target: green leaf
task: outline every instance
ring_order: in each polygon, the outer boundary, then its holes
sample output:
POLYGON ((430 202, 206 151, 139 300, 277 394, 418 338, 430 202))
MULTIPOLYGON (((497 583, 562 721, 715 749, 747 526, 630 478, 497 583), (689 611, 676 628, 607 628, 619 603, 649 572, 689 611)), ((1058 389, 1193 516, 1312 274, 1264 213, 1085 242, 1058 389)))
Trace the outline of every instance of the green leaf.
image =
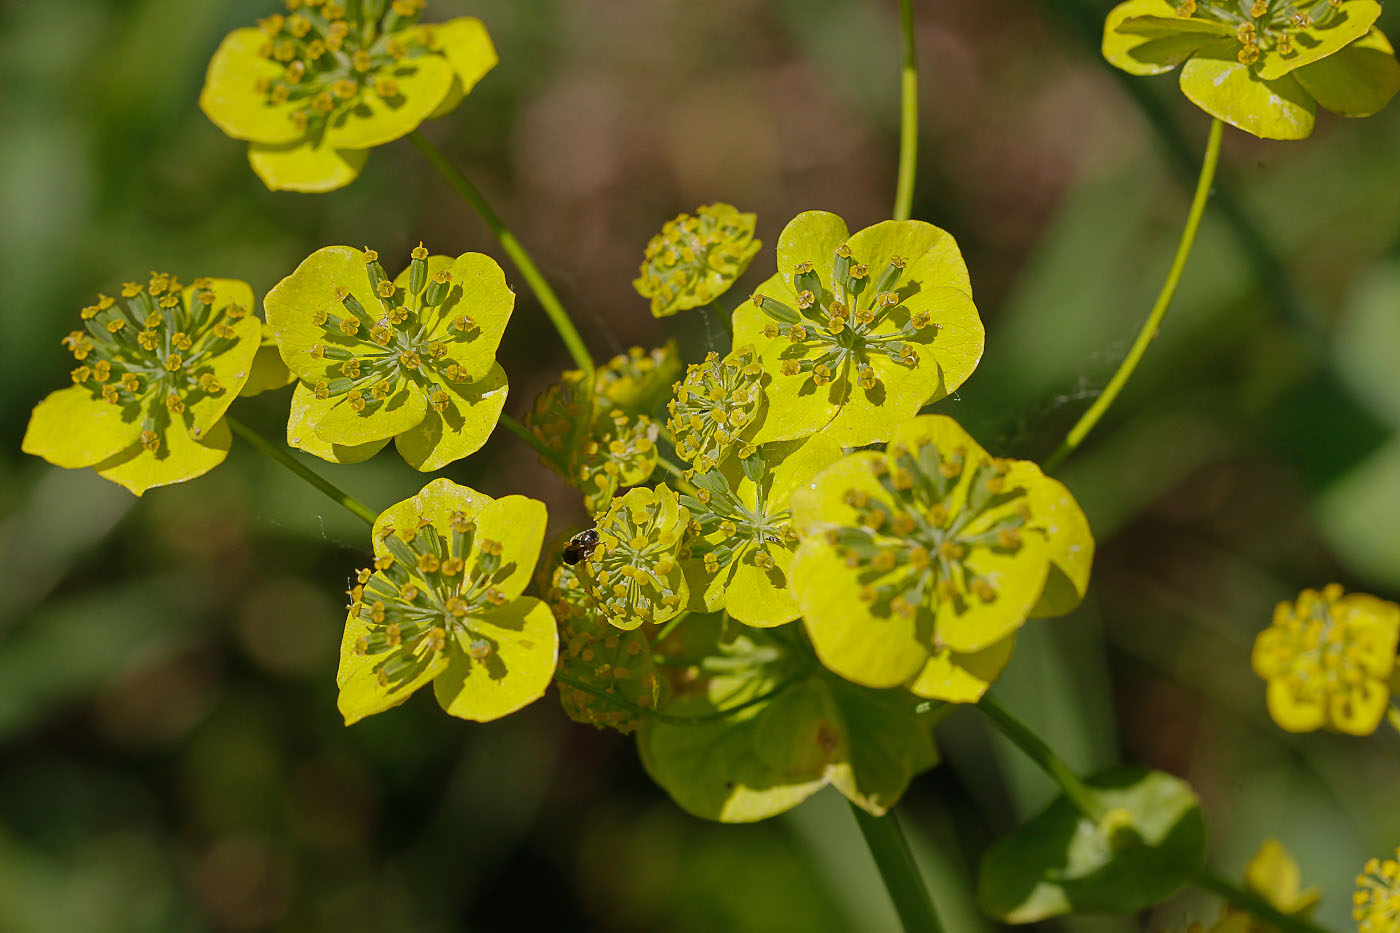
POLYGON ((1400 65, 1396 59, 1391 44, 1380 30, 1373 28, 1367 35, 1323 59, 1298 69, 1294 75, 1303 88, 1314 97, 1321 106, 1339 115, 1349 117, 1366 117, 1378 112, 1400 91, 1400 65))
POLYGON ((1228 27, 1202 20, 1194 20, 1176 15, 1175 5, 1165 0, 1128 0, 1114 8, 1106 19, 1101 52, 1110 64, 1134 75, 1151 75, 1166 72, 1183 62, 1206 42, 1221 35, 1229 35, 1228 27))
POLYGON ((444 711, 459 718, 483 722, 501 718, 543 697, 552 679, 556 665, 559 641, 555 619, 548 606, 539 600, 525 596, 491 612, 471 619, 472 630, 491 646, 492 652, 484 661, 473 660, 459 634, 456 649, 449 652, 449 664, 434 680, 434 693, 444 711))
POLYGON ((1311 134, 1315 119, 1316 103, 1293 76, 1286 74, 1274 80, 1262 80, 1250 67, 1237 62, 1228 48, 1208 54, 1204 50, 1191 58, 1182 69, 1180 85, 1186 97, 1209 114, 1229 124, 1259 137, 1286 140, 1305 138, 1311 134))
POLYGON ((997 841, 984 855, 978 886, 978 899, 987 914, 1010 923, 1029 923, 1072 912, 1135 913, 1164 901, 1200 871, 1205 861, 1205 823, 1198 799, 1187 783, 1164 773, 1135 768, 1115 771, 1086 780, 1107 816, 1096 823, 1083 815, 1063 795, 1021 828, 997 841))
POLYGON ((398 451, 411 466, 422 472, 433 472, 480 449, 498 424, 507 397, 508 387, 505 372, 498 364, 494 364, 485 378, 465 383, 442 382, 437 385, 447 396, 447 407, 440 412, 430 407, 418 425, 398 435, 395 440, 398 451))
POLYGON ((1299 30, 1289 30, 1292 51, 1284 56, 1275 49, 1265 53, 1258 65, 1258 78, 1268 81, 1327 58, 1368 33, 1382 12, 1382 4, 1377 0, 1343 0, 1337 7, 1324 13, 1311 27, 1299 30))
POLYGON ((249 149, 249 161, 255 173, 269 189, 275 191, 284 190, 305 193, 322 193, 338 189, 351 183, 358 177, 368 157, 369 149, 353 149, 339 150, 309 142, 277 146, 254 142, 249 149))
POLYGON ((278 105, 267 103, 265 94, 255 89, 260 78, 274 79, 282 77, 284 69, 277 63, 262 55, 260 50, 268 43, 268 36, 258 28, 240 28, 227 35, 211 60, 199 101, 200 107, 214 124, 230 137, 274 145, 290 144, 302 139, 306 131, 293 123, 292 114, 305 105, 299 101, 291 101, 278 105))
POLYGON ((715 646, 701 649, 706 657, 722 659, 722 670, 704 684, 704 693, 676 697, 666 708, 667 718, 711 716, 782 688, 771 698, 719 719, 689 724, 648 718, 639 733, 638 746, 646 770, 684 810, 703 818, 729 822, 753 822, 788 810, 830 783, 854 802, 878 816, 894 805, 914 775, 938 761, 930 730, 936 716, 903 691, 872 691, 836 680, 813 668, 793 667, 801 662, 768 636, 746 630, 722 633, 717 622, 709 622, 715 646))

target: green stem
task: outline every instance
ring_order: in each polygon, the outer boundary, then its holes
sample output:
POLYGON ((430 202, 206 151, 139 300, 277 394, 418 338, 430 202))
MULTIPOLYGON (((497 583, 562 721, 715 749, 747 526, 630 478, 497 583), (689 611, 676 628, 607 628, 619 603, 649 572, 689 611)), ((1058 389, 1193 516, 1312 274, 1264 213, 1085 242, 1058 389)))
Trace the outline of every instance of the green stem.
POLYGON ((1392 704, 1387 711, 1387 720, 1392 727, 1398 732, 1400 732, 1400 709, 1392 704))
POLYGON ((1210 193, 1218 163, 1223 131, 1223 123, 1217 119, 1212 121, 1208 142, 1190 212, 1171 267, 1153 308, 1128 353, 1098 398, 1073 427, 1059 447, 1044 464, 1044 471, 1050 472, 1078 447, 1112 404, 1140 362, 1157 333, 1176 292, 1192 249, 1210 193))
POLYGON ((429 140, 419 131, 415 130, 408 137, 439 173, 473 208, 493 232, 549 317, 578 367, 591 374, 595 367, 591 356, 569 315, 527 251, 464 174, 429 140))
POLYGON ((1237 885, 1207 866, 1192 880, 1195 885, 1220 897, 1236 907, 1257 917, 1283 933, 1332 933, 1327 928, 1319 926, 1304 918, 1282 913, 1261 896, 1237 885))
POLYGON ((664 470, 672 475, 676 481, 676 485, 686 492, 693 495, 696 487, 685 477, 685 472, 680 466, 663 456, 658 456, 658 465, 664 470))
POLYGON ((565 472, 557 453, 549 448, 546 444, 526 428, 522 423, 510 416, 502 413, 499 420, 500 424, 527 444, 548 461, 553 464, 563 472, 565 472))
POLYGON ((999 730, 1061 787, 1068 798, 1085 816, 1098 823, 1105 811, 1093 793, 1070 767, 1026 724, 991 695, 987 694, 977 703, 977 708, 988 717, 999 730))
POLYGON ((910 219, 916 168, 918 141, 917 62, 913 14, 913 0, 900 0, 901 29, 903 37, 903 62, 901 78, 901 129, 899 167, 893 219, 900 221, 910 219))
POLYGON ((253 429, 230 414, 226 414, 225 419, 234 433, 260 452, 281 465, 372 526, 378 517, 372 510, 299 462, 287 451, 269 441, 253 429))
POLYGON ((719 322, 732 341, 733 335, 733 327, 731 317, 732 313, 714 304, 709 304, 707 308, 719 322))
POLYGON ((900 918, 906 933, 940 933, 942 928, 910 847, 893 811, 881 817, 875 817, 852 802, 851 808, 900 918))

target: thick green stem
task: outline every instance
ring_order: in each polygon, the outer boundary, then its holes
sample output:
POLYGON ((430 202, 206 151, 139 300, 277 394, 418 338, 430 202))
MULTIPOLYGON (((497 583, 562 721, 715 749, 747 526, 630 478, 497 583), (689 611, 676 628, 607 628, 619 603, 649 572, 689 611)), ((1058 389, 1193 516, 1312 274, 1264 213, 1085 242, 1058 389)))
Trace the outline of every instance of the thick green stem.
POLYGON ((522 423, 510 416, 503 413, 500 417, 499 423, 531 447, 544 458, 562 471, 566 473, 557 453, 549 448, 546 444, 526 428, 522 423))
POLYGON ((1079 446, 1113 403, 1140 362, 1157 333, 1176 292, 1195 241, 1210 193, 1218 163, 1224 125, 1218 119, 1212 121, 1207 147, 1189 214, 1174 260, 1154 306, 1126 356, 1100 395, 1073 427, 1059 447, 1044 464, 1044 470, 1051 471, 1079 446))
POLYGON ((1104 814, 1103 807, 1092 792, 1069 766, 1026 724, 988 693, 977 703, 977 708, 988 717, 999 730, 1061 787, 1068 798, 1085 816, 1097 822, 1104 814))
POLYGON ((578 367, 591 374, 595 367, 591 356, 569 315, 527 251, 466 176, 429 140, 419 131, 414 130, 408 137, 439 173, 472 207, 493 232, 549 317, 578 367))
POLYGON ((893 811, 877 818, 851 802, 851 808, 877 866, 906 933, 941 933, 942 928, 912 852, 893 811))
POLYGON ((1302 917, 1290 916, 1279 911, 1261 896, 1236 884, 1207 866, 1192 880, 1195 885, 1220 897, 1236 907, 1249 913, 1283 933, 1332 933, 1329 929, 1317 925, 1302 917))
POLYGON ((901 127, 899 164, 893 220, 908 220, 911 213, 916 170, 918 139, 918 77, 913 15, 913 0, 900 0, 901 29, 903 37, 903 63, 901 77, 901 127))
POLYGON ((358 517, 372 526, 378 515, 364 504, 352 497, 299 462, 287 451, 266 439, 253 429, 231 415, 226 414, 225 419, 234 433, 260 452, 281 465, 358 517))

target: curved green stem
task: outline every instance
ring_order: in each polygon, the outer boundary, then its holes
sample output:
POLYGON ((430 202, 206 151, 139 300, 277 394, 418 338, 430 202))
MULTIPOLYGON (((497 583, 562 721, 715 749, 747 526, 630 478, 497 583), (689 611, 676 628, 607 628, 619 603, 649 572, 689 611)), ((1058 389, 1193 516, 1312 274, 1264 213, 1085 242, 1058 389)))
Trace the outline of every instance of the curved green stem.
POLYGON ((548 461, 564 472, 559 456, 542 441, 526 428, 521 422, 509 415, 502 413, 499 420, 500 424, 527 444, 548 461))
POLYGON ((1282 913, 1261 896, 1234 883, 1207 866, 1192 880, 1195 885, 1222 898, 1231 904, 1257 917, 1283 933, 1332 933, 1327 928, 1319 926, 1304 918, 1282 913))
POLYGON ((256 431, 230 414, 226 414, 225 419, 233 433, 247 442, 261 453, 278 463, 358 517, 372 526, 378 515, 368 507, 296 460, 289 452, 269 441, 256 431))
POLYGON ((906 838, 892 810, 882 817, 876 817, 851 802, 850 806, 886 886, 906 933, 938 933, 942 930, 932 901, 906 838))
POLYGON ((903 63, 901 77, 901 130, 899 166, 893 220, 908 220, 911 214, 916 168, 918 141, 917 62, 912 5, 914 0, 900 0, 901 29, 903 37, 903 63))
POLYGON ((999 730, 1061 787, 1067 797, 1086 817, 1097 822, 1104 814, 1104 809, 1092 792, 1069 766, 1026 724, 991 695, 987 693, 977 704, 977 708, 990 719, 999 730))
POLYGON ((493 232, 549 317, 578 367, 591 374, 595 367, 591 356, 569 315, 527 251, 464 174, 429 140, 420 131, 414 130, 408 137, 446 181, 468 202, 493 232))
POLYGON ((1218 163, 1223 131, 1223 123, 1217 119, 1212 121, 1208 142, 1190 212, 1171 267, 1153 308, 1126 356, 1100 395, 1073 427, 1059 447, 1044 464, 1045 472, 1051 471, 1076 449, 1113 403, 1140 362, 1157 333, 1176 292, 1195 241, 1210 193, 1218 163))

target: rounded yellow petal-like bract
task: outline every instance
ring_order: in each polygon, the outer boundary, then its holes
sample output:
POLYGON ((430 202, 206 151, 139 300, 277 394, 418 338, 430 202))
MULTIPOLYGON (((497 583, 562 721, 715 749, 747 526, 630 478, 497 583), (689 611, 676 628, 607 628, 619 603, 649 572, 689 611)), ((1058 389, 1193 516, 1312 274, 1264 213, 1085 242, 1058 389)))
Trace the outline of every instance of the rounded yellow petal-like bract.
POLYGON ((362 150, 393 141, 413 131, 436 110, 448 93, 455 79, 455 74, 451 66, 444 58, 430 55, 413 59, 392 70, 398 93, 386 98, 374 93, 364 94, 358 104, 332 116, 318 145, 337 150, 362 150))
POLYGON ((463 384, 448 382, 439 383, 432 396, 436 399, 416 426, 395 436, 395 445, 409 465, 422 472, 432 472, 476 452, 485 444, 499 421, 508 393, 508 385, 504 369, 494 362, 491 371, 479 380, 463 384))
POLYGON ((1016 641, 1014 634, 979 651, 965 654, 946 649, 934 652, 909 688, 917 696, 953 703, 977 703, 1009 662, 1014 651, 1016 641))
POLYGON ((1127 0, 1113 8, 1106 20, 1102 45, 1102 52, 1106 60, 1118 68, 1136 75, 1152 75, 1170 71, 1209 42, 1232 34, 1228 26, 1208 21, 1186 19, 1177 16, 1176 5, 1165 0, 1127 0))
POLYGON ((1277 52, 1261 57, 1257 74, 1261 80, 1268 81, 1329 57, 1367 34, 1382 13, 1382 4, 1377 0, 1341 0, 1334 8, 1327 22, 1291 32, 1291 51, 1287 55, 1277 52))
POLYGON ((187 481, 203 475, 225 461, 233 437, 225 420, 218 421, 198 439, 192 436, 192 431, 183 418, 176 417, 163 434, 161 449, 149 451, 138 442, 125 450, 94 466, 98 474, 125 487, 138 497, 150 489, 187 481))
POLYGON ((1297 69, 1293 75, 1307 92, 1325 109, 1344 117, 1365 117, 1378 113, 1400 90, 1400 66, 1390 42, 1380 30, 1373 28, 1367 35, 1325 58, 1297 69))
POLYGON ((233 138, 273 145, 285 145, 300 141, 306 133, 293 123, 292 114, 302 106, 295 102, 272 103, 256 89, 259 79, 276 80, 283 72, 283 68, 261 54, 269 39, 261 29, 240 28, 227 35, 211 60, 199 102, 201 109, 222 131, 233 138))
POLYGON ((142 431, 139 407, 135 405, 120 406, 109 404, 83 387, 75 385, 52 393, 35 407, 22 440, 22 452, 41 457, 59 467, 74 469, 92 466, 124 450, 137 441, 142 431))
POLYGON ((1305 138, 1311 134, 1315 120, 1315 101, 1291 75, 1268 81, 1260 80, 1247 65, 1221 58, 1194 56, 1183 67, 1180 79, 1181 90, 1191 101, 1212 116, 1258 137, 1288 140, 1305 138))
POLYGON ((351 149, 340 150, 308 141, 279 146, 257 143, 251 144, 248 155, 251 168, 268 189, 275 191, 282 190, 303 193, 323 193, 341 188, 358 178, 367 159, 368 151, 351 149))
POLYGON ((442 24, 437 24, 424 28, 431 31, 431 44, 445 56, 455 72, 455 78, 449 91, 431 117, 442 116, 454 109, 464 97, 498 62, 498 56, 490 37, 481 21, 473 17, 459 17, 442 24))
POLYGON ((449 664, 434 680, 434 692, 443 710, 455 717, 482 722, 494 720, 515 712, 543 696, 553 679, 558 655, 558 628, 549 607, 537 599, 525 597, 474 619, 472 625, 474 634, 491 645, 491 654, 483 660, 475 660, 470 653, 470 645, 462 645, 463 650, 452 652, 449 664))
POLYGON ((338 401, 333 399, 318 399, 311 388, 299 381, 293 392, 287 429, 287 441, 290 446, 304 451, 329 462, 346 464, 363 462, 372 458, 388 444, 388 438, 351 446, 333 444, 322 439, 316 432, 315 427, 338 401))

